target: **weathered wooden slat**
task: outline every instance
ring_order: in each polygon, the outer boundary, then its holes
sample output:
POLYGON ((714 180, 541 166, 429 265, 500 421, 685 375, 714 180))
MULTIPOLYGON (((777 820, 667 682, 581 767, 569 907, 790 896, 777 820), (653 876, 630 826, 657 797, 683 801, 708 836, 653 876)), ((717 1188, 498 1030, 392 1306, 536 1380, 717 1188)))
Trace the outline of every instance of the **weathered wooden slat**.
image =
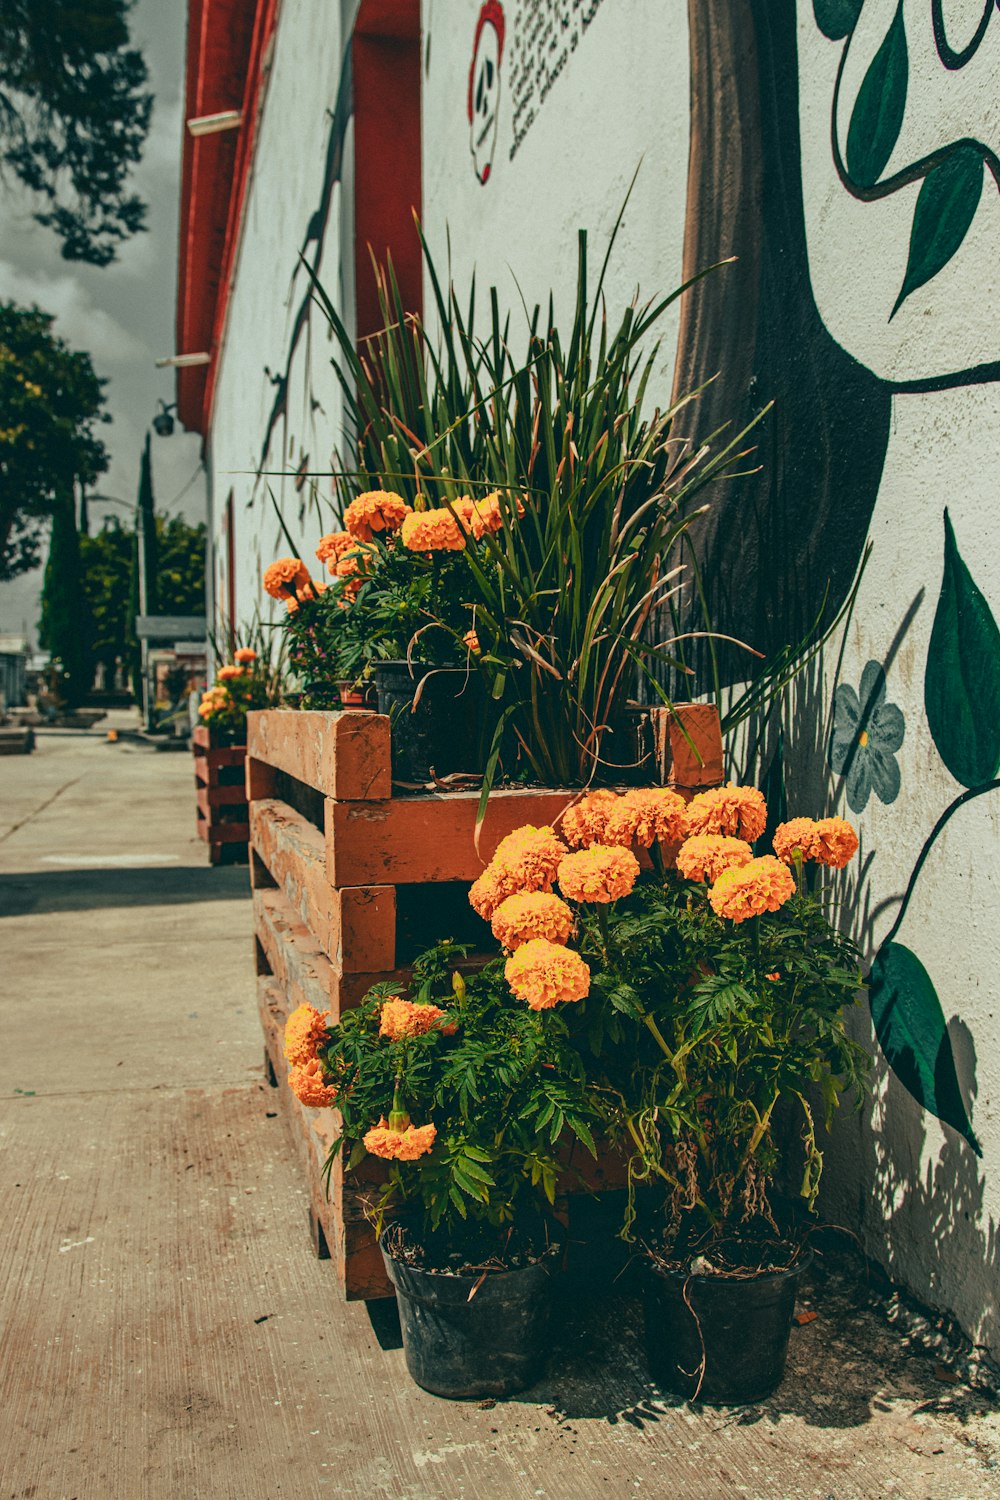
POLYGON ((723 750, 719 715, 714 705, 689 703, 674 705, 674 712, 664 707, 650 708, 649 714, 653 737, 654 761, 659 768, 662 780, 682 790, 696 790, 719 785, 724 779, 723 750))
POLYGON ((326 804, 326 848, 329 879, 334 886, 475 880, 504 836, 523 824, 550 824, 573 799, 574 793, 541 789, 498 790, 490 797, 478 853, 475 846, 475 828, 479 796, 477 792, 446 793, 357 804, 328 800, 326 804))
POLYGON ((388 798, 391 791, 389 718, 360 711, 287 713, 264 710, 248 714, 248 754, 251 759, 283 771, 328 796, 352 802, 388 798))
POLYGON ((326 862, 323 836, 315 827, 285 803, 270 799, 250 803, 250 831, 254 848, 300 920, 313 933, 324 952, 331 956, 335 949, 333 922, 333 894, 326 873, 326 862))
POLYGON ((338 1157, 331 1178, 329 1198, 322 1177, 323 1164, 337 1133, 337 1118, 333 1110, 308 1108, 300 1104, 288 1086, 283 1044, 284 1025, 290 1008, 287 996, 274 980, 265 976, 258 979, 258 1003, 268 1056, 277 1084, 278 1098, 304 1168, 310 1196, 311 1216, 320 1226, 347 1300, 372 1300, 394 1295, 383 1266, 372 1227, 365 1215, 365 1202, 385 1176, 378 1164, 369 1158, 362 1173, 352 1173, 346 1181, 343 1163, 338 1157))
POLYGON ((196 801, 207 817, 211 808, 246 806, 247 802, 243 786, 213 786, 196 781, 196 801))
POLYGON ((255 932, 273 976, 287 991, 289 1009, 306 1002, 321 1011, 329 1009, 337 981, 331 963, 308 928, 300 921, 281 890, 254 890, 253 897, 255 932))
POLYGON ((281 801, 267 799, 251 803, 252 844, 302 924, 311 932, 339 975, 377 975, 395 967, 396 896, 394 886, 382 885, 333 889, 326 874, 324 837, 305 818, 281 801))

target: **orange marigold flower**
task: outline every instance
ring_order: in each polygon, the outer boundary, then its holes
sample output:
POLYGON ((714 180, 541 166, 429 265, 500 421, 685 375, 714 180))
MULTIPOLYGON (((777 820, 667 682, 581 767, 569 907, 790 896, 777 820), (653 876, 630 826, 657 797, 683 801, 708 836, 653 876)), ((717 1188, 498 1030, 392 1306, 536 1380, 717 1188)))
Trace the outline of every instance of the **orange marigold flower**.
POLYGON ((532 938, 544 938, 555 944, 566 944, 573 924, 573 913, 563 900, 554 894, 539 892, 518 892, 504 899, 493 913, 492 928, 494 935, 503 946, 513 951, 532 938))
POLYGON ((697 794, 687 806, 686 823, 686 834, 719 834, 737 836, 751 843, 763 834, 767 821, 767 810, 763 796, 757 788, 737 786, 734 782, 725 786, 697 794))
POLYGON ((245 647, 240 647, 234 653, 234 659, 236 663, 246 666, 254 662, 257 658, 257 653, 253 648, 245 647))
POLYGON ((514 994, 534 1010, 550 1008, 561 1002, 580 1001, 588 995, 590 986, 590 969, 579 954, 562 945, 537 936, 524 942, 505 963, 505 977, 514 994))
POLYGON ((787 866, 773 855, 766 855, 753 859, 743 867, 725 869, 709 890, 709 900, 717 915, 739 922, 769 911, 777 911, 795 892, 795 883, 787 866))
POLYGON ((523 889, 515 875, 490 864, 483 873, 472 885, 469 892, 470 903, 479 916, 487 921, 491 920, 495 911, 504 900, 523 889))
POLYGON ((357 539, 344 529, 325 534, 320 540, 315 555, 322 562, 327 562, 328 570, 333 574, 337 562, 345 553, 357 545, 357 539))
POLYGON ((499 843, 491 863, 519 879, 521 890, 550 890, 559 864, 566 853, 566 848, 550 825, 537 826, 528 824, 516 829, 499 843))
POLYGON ((300 559, 287 557, 276 560, 265 571, 263 577, 263 586, 268 595, 276 599, 293 597, 297 589, 310 582, 310 576, 305 565, 300 559))
POLYGON ((558 867, 557 879, 564 896, 574 901, 607 903, 628 895, 632 891, 640 869, 638 861, 630 850, 622 847, 606 847, 595 845, 589 849, 566 855, 558 867))
POLYGON ((679 794, 667 787, 627 791, 609 812, 604 838, 596 841, 627 846, 634 841, 644 848, 650 848, 654 842, 675 843, 684 837, 687 804, 679 794))
POLYGON ((858 837, 852 826, 838 816, 824 819, 795 818, 778 826, 774 836, 773 845, 776 855, 787 864, 794 863, 797 850, 802 860, 810 860, 835 868, 840 868, 847 864, 858 850, 858 837))
POLYGON ((353 537, 363 542, 370 542, 377 533, 397 531, 412 510, 401 496, 393 492, 383 491, 371 491, 357 496, 349 505, 344 517, 346 527, 353 537))
POLYGON ((383 1116, 378 1125, 368 1130, 363 1138, 363 1144, 369 1153, 388 1160, 414 1160, 432 1150, 436 1136, 436 1127, 432 1124, 416 1127, 411 1124, 401 1131, 391 1129, 383 1116))
POLYGON ((765 977, 768 981, 775 982, 780 981, 781 977, 780 971, 773 971, 765 975, 765 977))
POLYGON ((224 682, 242 677, 244 674, 243 668, 238 665, 224 665, 217 671, 217 677, 220 682, 224 682))
POLYGON ((753 859, 753 853, 749 844, 742 840, 722 835, 707 834, 691 837, 678 849, 675 866, 683 877, 690 880, 706 880, 712 884, 724 870, 743 867, 753 859))
POLYGON ((329 1017, 329 1011, 320 1012, 311 1005, 302 1004, 290 1013, 286 1021, 284 1036, 285 1056, 291 1065, 301 1065, 316 1057, 318 1047, 326 1037, 326 1022, 329 1017))
POLYGON ((471 629, 463 635, 463 642, 469 650, 474 653, 478 653, 482 650, 477 633, 474 629, 471 629))
POLYGON ((337 1097, 337 1089, 324 1082, 318 1059, 314 1057, 307 1062, 293 1066, 289 1073, 288 1079, 289 1087, 303 1105, 319 1108, 331 1105, 337 1097))
POLYGON ((442 508, 408 514, 402 524, 401 536, 403 544, 410 550, 429 552, 441 550, 457 551, 466 548, 466 539, 457 521, 449 509, 442 508))
MULTIPOLYGON (((418 1037, 427 1033, 446 1012, 433 1004, 408 1001, 398 997, 390 997, 381 1007, 379 1034, 395 1041, 418 1037)), ((453 1032, 455 1027, 439 1028, 447 1032, 453 1032)))
POLYGON ((631 843, 631 836, 612 839, 608 837, 609 820, 616 815, 623 800, 612 790, 597 790, 586 795, 563 814, 560 823, 560 829, 563 839, 574 848, 587 848, 594 844, 618 842, 631 843))
MULTIPOLYGON (((503 528, 504 511, 498 491, 494 491, 480 499, 466 496, 455 501, 453 507, 467 529, 477 541, 488 533, 496 533, 503 528)), ((511 509, 519 516, 524 514, 524 505, 518 500, 512 504, 508 503, 508 513, 511 509)))

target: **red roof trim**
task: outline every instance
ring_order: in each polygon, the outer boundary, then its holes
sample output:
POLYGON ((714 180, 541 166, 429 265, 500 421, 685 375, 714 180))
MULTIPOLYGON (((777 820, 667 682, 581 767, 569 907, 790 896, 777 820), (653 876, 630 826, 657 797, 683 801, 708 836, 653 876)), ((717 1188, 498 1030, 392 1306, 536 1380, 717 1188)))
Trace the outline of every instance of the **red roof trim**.
POLYGON ((214 356, 211 365, 177 371, 178 414, 186 429, 207 433, 219 350, 242 219, 242 212, 279 0, 189 0, 185 119, 229 109, 242 109, 243 123, 239 130, 193 138, 184 127, 176 336, 178 354, 207 350, 214 356))

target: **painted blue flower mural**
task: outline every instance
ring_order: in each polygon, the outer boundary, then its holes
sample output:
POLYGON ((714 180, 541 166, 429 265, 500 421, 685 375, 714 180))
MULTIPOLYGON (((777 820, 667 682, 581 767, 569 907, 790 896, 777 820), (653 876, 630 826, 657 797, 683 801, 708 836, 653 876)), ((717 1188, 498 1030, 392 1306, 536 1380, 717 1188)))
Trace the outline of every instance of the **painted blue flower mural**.
POLYGON ((834 720, 828 755, 830 766, 836 774, 845 776, 847 801, 853 813, 862 813, 873 793, 886 804, 894 802, 900 792, 901 777, 896 755, 902 746, 905 734, 905 718, 898 706, 887 702, 885 673, 879 662, 870 659, 863 671, 859 691, 845 683, 839 684, 834 693, 834 720))

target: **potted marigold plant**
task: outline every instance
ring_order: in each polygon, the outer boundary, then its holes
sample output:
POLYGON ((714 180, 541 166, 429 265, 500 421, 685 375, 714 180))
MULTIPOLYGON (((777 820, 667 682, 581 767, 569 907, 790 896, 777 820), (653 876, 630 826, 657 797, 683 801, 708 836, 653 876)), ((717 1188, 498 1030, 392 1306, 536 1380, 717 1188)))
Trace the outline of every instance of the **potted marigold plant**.
POLYGON ((233 652, 233 661, 218 668, 213 686, 203 693, 198 712, 203 724, 212 732, 213 742, 221 746, 246 744, 246 716, 249 711, 269 706, 274 700, 275 691, 270 672, 260 660, 255 649, 244 645, 233 652))
POLYGON ((543 1367, 551 1281, 561 1262, 560 1230, 552 1217, 561 1147, 576 1139, 593 1151, 591 1122, 595 1118, 578 1052, 569 1042, 564 1019, 548 1011, 540 991, 531 1007, 513 1001, 498 961, 466 979, 456 967, 462 948, 447 942, 426 953, 416 964, 408 997, 386 983, 374 987, 360 1007, 346 1012, 336 1025, 307 1005, 292 1013, 285 1028, 290 1087, 306 1105, 331 1105, 340 1112, 341 1133, 330 1155, 343 1151, 350 1167, 371 1156, 386 1163, 386 1179, 370 1203, 388 1273, 396 1289, 408 1369, 418 1384, 437 1394, 452 1397, 504 1396, 531 1384, 543 1367))
POLYGON ((868 1056, 848 1037, 842 1011, 856 1000, 862 976, 856 946, 834 928, 812 887, 816 868, 845 865, 857 848, 856 835, 842 819, 795 819, 776 828, 772 853, 753 854, 768 822, 764 798, 755 788, 729 786, 699 794, 688 804, 669 790, 591 793, 562 820, 562 840, 577 847, 555 863, 513 861, 502 846, 470 896, 504 943, 511 918, 552 921, 554 900, 566 907, 560 931, 539 936, 512 953, 505 970, 516 993, 528 964, 549 973, 555 999, 577 999, 562 986, 566 933, 589 972, 588 993, 568 1011, 569 1028, 599 1099, 613 1101, 604 1126, 632 1144, 631 1182, 657 1182, 664 1192, 662 1216, 648 1231, 647 1333, 652 1370, 661 1384, 692 1398, 722 1402, 759 1400, 778 1384, 783 1372, 796 1283, 807 1262, 808 1213, 815 1205, 823 1162, 813 1113, 818 1096, 827 1125, 843 1090, 861 1085, 868 1056), (792 1171, 797 1156, 804 1215, 789 1214, 772 1199, 775 1178, 792 1171), (784 1109, 798 1112, 802 1135, 792 1142, 776 1123, 784 1109), (644 874, 635 850, 651 854, 644 874))
POLYGON ((378 709, 392 718, 394 779, 419 786, 435 775, 482 770, 484 755, 483 695, 473 608, 468 602, 469 574, 456 556, 502 527, 505 515, 524 511, 517 501, 510 506, 495 493, 475 500, 465 494, 431 509, 420 496, 413 507, 392 491, 376 490, 355 496, 345 510, 344 529, 324 534, 315 552, 334 580, 330 587, 315 583, 298 559, 282 559, 265 572, 265 589, 287 604, 291 662, 303 683, 302 707, 325 708, 351 704, 359 690, 373 689, 378 709))

